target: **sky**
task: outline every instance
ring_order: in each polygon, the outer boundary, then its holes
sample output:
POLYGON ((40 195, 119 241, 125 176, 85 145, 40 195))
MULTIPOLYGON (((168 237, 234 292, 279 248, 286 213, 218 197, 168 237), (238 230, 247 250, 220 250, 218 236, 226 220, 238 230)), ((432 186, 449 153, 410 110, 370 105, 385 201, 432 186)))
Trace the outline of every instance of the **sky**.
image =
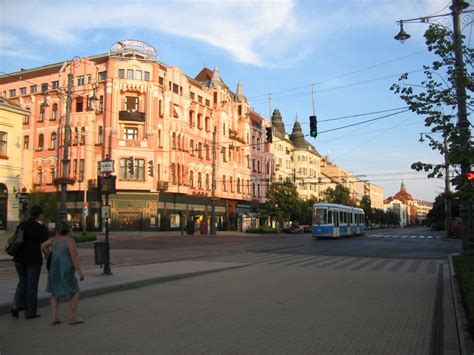
MULTIPOLYGON (((270 118, 270 112, 278 108, 283 116, 286 132, 291 133, 295 120, 299 121, 308 140, 322 156, 329 156, 331 161, 362 179, 383 187, 385 199, 399 192, 402 180, 414 198, 431 201, 444 190, 444 179, 426 179, 426 174, 410 169, 412 162, 440 163, 444 158, 425 143, 419 142, 420 134, 430 130, 424 126, 424 118, 411 112, 402 112, 406 104, 389 89, 404 72, 410 73, 406 84, 418 84, 422 81, 421 70, 423 65, 429 65, 433 60, 424 43, 423 34, 428 24, 405 24, 405 29, 412 37, 402 44, 393 38, 399 31, 398 20, 448 13, 451 0, 283 0, 270 1, 192 0, 188 1, 138 0, 69 1, 27 0, 20 1, 0 0, 0 75, 71 59, 76 56, 90 56, 107 52, 114 43, 123 39, 137 39, 152 45, 163 63, 178 67, 193 78, 205 66, 211 69, 217 66, 224 82, 235 92, 239 80, 253 109, 264 117, 270 118), (313 99, 319 134, 316 138, 309 137, 309 116, 313 114, 313 99)), ((467 43, 471 44, 472 23, 464 28, 467 43)))

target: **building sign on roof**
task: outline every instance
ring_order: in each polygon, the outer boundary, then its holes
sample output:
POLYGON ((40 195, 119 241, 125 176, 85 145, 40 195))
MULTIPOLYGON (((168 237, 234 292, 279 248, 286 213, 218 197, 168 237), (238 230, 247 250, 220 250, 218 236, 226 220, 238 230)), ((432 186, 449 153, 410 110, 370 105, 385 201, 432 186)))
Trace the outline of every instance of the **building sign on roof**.
POLYGON ((153 58, 157 57, 157 53, 153 46, 150 45, 145 42, 137 40, 129 39, 124 39, 126 40, 121 40, 113 44, 110 49, 110 53, 116 55, 126 56, 137 52, 149 58, 153 58))

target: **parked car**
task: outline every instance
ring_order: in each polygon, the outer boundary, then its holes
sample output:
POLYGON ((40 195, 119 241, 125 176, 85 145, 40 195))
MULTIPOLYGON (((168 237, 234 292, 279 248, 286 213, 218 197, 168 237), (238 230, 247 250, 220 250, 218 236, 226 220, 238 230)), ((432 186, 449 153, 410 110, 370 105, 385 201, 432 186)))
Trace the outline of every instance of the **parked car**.
POLYGON ((431 224, 431 230, 436 231, 440 231, 445 229, 444 224, 441 222, 436 222, 431 224))

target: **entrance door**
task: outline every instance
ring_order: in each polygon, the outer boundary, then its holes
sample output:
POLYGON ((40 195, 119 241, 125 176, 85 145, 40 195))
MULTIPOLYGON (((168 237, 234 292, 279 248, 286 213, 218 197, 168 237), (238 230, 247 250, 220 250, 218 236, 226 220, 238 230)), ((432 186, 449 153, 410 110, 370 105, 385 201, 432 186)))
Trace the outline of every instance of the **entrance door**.
POLYGON ((7 220, 8 200, 8 190, 5 184, 1 183, 0 184, 0 230, 4 230, 7 229, 7 220))
POLYGON ((118 216, 118 222, 120 231, 121 230, 125 230, 129 231, 134 230, 139 231, 143 229, 143 216, 141 212, 120 212, 118 216))

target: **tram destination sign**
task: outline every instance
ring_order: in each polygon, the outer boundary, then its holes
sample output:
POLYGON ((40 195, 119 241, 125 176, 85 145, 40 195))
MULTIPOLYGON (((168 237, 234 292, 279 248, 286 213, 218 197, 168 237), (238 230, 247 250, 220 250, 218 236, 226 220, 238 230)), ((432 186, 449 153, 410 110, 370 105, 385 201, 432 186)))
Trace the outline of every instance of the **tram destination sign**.
POLYGON ((114 160, 102 160, 100 163, 100 172, 103 173, 110 173, 114 172, 114 160))

